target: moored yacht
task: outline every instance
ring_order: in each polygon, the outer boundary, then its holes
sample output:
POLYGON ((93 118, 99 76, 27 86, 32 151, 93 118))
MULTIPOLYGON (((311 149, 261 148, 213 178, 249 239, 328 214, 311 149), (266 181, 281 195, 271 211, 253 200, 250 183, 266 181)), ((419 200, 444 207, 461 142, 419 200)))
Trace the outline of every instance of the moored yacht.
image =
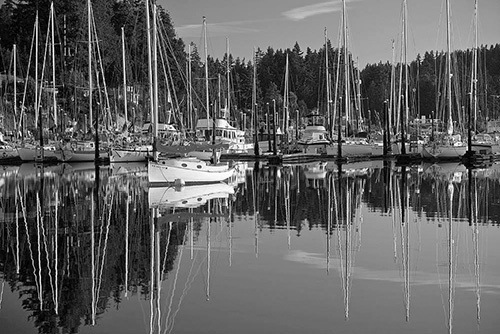
POLYGON ((150 184, 175 183, 210 183, 223 181, 229 178, 234 174, 235 170, 226 163, 218 164, 211 164, 196 158, 176 158, 174 159, 162 159, 157 162, 150 161, 148 164, 148 180, 150 184))

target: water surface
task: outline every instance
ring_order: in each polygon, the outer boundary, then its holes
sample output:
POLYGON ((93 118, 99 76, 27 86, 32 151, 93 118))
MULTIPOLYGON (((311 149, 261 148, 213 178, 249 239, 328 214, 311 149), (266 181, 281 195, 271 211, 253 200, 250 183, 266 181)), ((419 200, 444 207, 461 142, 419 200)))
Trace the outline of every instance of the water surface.
POLYGON ((148 189, 146 167, 140 164, 111 165, 95 171, 92 164, 41 166, 30 164, 3 168, 0 183, 0 325, 3 333, 326 333, 496 333, 500 324, 496 309, 500 303, 500 166, 470 171, 457 164, 425 165, 398 168, 390 163, 372 162, 337 166, 331 162, 279 167, 241 163, 238 176, 227 184, 195 187, 148 189))

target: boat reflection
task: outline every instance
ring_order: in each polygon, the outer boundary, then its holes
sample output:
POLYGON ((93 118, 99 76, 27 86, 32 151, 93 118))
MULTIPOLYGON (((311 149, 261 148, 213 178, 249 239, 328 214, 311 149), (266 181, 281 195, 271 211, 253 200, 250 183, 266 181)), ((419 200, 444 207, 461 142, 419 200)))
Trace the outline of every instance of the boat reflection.
MULTIPOLYGON (((120 314, 122 306, 134 310, 134 321, 146 324, 147 332, 183 331, 186 325, 187 313, 203 319, 200 309, 225 308, 228 296, 272 282, 284 282, 283 273, 292 270, 312 294, 343 295, 321 305, 327 315, 350 320, 367 310, 383 317, 387 303, 373 286, 397 293, 402 314, 395 316, 411 328, 418 329, 422 319, 422 298, 442 324, 444 310, 445 328, 433 327, 434 331, 453 331, 466 325, 469 316, 455 316, 455 305, 474 305, 474 323, 488 331, 492 312, 481 304, 498 301, 498 265, 483 266, 489 256, 495 259, 498 247, 499 233, 500 212, 496 206, 500 185, 499 166, 472 170, 457 164, 396 166, 390 162, 340 165, 330 162, 318 162, 305 165, 271 166, 260 163, 242 165, 236 182, 149 188, 145 165, 113 165, 103 168, 82 164, 38 165, 32 163, 0 169, 0 281, 0 304, 2 315, 28 314, 29 319, 15 319, 27 329, 35 327, 42 333, 80 330, 86 325, 90 332, 103 325, 109 331, 124 330, 119 324, 110 324, 107 320, 120 314), (282 259, 297 251, 315 254, 320 273, 282 259), (428 296, 429 286, 437 287, 439 292, 428 296), (317 282, 328 276, 326 289, 317 282), (207 300, 211 303, 201 308, 198 302, 207 300), (360 291, 370 291, 364 297, 360 291), (344 312, 330 312, 339 308, 344 312)), ((276 285, 274 295, 248 295, 252 302, 284 299, 276 285)), ((340 321, 341 330, 359 330, 355 321, 340 321)), ((262 302, 261 307, 273 315, 275 311, 262 302)), ((292 284, 294 277, 287 277, 287 284, 292 284)), ((258 317, 247 309, 249 317, 258 317)))
POLYGON ((234 194, 234 187, 224 183, 212 183, 214 184, 199 185, 156 187, 149 187, 148 194, 149 204, 150 208, 158 208, 162 209, 167 208, 196 208, 207 203, 210 199, 223 199, 228 200, 230 196, 234 194))

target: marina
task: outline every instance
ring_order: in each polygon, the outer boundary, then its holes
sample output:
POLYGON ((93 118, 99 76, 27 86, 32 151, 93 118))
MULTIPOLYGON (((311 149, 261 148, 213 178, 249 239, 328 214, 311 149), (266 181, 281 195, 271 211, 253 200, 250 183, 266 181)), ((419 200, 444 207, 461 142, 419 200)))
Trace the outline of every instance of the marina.
POLYGON ((500 303, 500 48, 498 41, 500 3, 489 1, 422 0, 336 1, 303 0, 300 4, 278 0, 256 3, 246 1, 94 0, 6 1, 0 2, 0 333, 377 333, 497 333, 500 326, 497 308, 500 303))

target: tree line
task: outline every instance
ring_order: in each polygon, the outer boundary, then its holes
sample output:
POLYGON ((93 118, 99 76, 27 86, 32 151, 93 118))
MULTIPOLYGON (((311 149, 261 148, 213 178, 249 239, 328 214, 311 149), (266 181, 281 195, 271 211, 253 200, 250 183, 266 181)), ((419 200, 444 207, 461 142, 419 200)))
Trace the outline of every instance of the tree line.
MULTIPOLYGON (((315 110, 325 114, 327 105, 326 88, 326 66, 328 62, 330 87, 342 88, 335 85, 337 76, 343 66, 338 60, 339 50, 329 42, 327 46, 315 51, 308 47, 303 51, 298 43, 288 49, 256 49, 255 58, 247 60, 225 54, 221 60, 208 56, 210 108, 218 104, 225 105, 228 98, 225 93, 229 84, 233 118, 240 120, 241 115, 250 114, 252 109, 253 73, 256 65, 257 108, 261 119, 276 102, 276 108, 281 109, 283 104, 286 56, 289 60, 289 88, 290 110, 298 110, 302 117, 315 110), (229 83, 225 78, 230 68, 229 83)), ((101 64, 109 91, 114 95, 114 107, 121 112, 124 104, 119 98, 123 75, 121 35, 122 26, 125 34, 127 84, 133 87, 139 98, 131 102, 129 117, 139 123, 148 121, 148 65, 145 1, 137 0, 110 1, 104 0, 92 0, 92 7, 102 55, 101 64)), ((168 11, 158 5, 160 77, 159 84, 161 110, 177 105, 176 118, 186 126, 192 126, 194 121, 207 113, 205 100, 204 61, 199 50, 201 46, 191 45, 191 55, 187 51, 187 45, 176 34, 174 24, 168 11), (188 114, 188 81, 192 88, 192 114, 188 114), (189 59, 191 63, 191 73, 188 78, 187 69, 189 59), (171 92, 172 102, 167 101, 167 91, 171 92)), ((76 119, 87 108, 83 90, 76 89, 86 85, 87 15, 86 3, 79 0, 58 0, 54 2, 56 17, 56 31, 57 81, 60 85, 59 98, 64 109, 76 119)), ((33 35, 33 28, 37 10, 40 24, 41 41, 45 40, 51 0, 6 0, 0 9, 0 73, 12 73, 12 46, 17 44, 19 75, 26 75, 33 35)), ((443 93, 445 53, 441 51, 429 51, 419 56, 409 64, 410 109, 413 117, 438 117, 444 108, 443 93)), ((369 64, 362 68, 351 59, 353 80, 359 83, 361 100, 358 107, 362 117, 376 124, 385 110, 392 93, 394 100, 404 82, 398 82, 399 75, 391 73, 401 71, 401 65, 388 62, 369 64), (391 78, 397 82, 391 85, 391 78)), ((478 81, 479 117, 483 120, 497 118, 500 105, 500 44, 479 47, 478 56, 478 81)), ((470 107, 470 83, 472 64, 472 50, 453 51, 454 109, 458 117, 470 107)), ((3 80, 3 109, 7 110, 5 101, 12 101, 12 87, 3 80)))

